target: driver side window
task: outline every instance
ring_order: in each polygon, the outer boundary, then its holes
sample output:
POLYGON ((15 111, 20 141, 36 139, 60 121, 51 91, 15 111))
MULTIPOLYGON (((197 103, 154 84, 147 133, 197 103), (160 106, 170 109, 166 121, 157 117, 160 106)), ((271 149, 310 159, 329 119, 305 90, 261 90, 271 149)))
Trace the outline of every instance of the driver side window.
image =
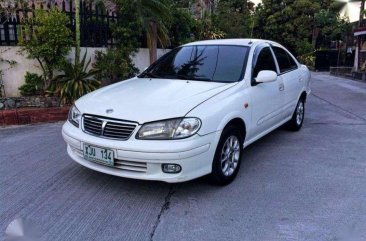
POLYGON ((277 73, 277 70, 276 65, 274 60, 273 55, 269 47, 264 47, 259 54, 256 61, 255 66, 253 70, 253 75, 252 73, 253 78, 256 78, 259 72, 263 70, 269 70, 273 71, 277 73))

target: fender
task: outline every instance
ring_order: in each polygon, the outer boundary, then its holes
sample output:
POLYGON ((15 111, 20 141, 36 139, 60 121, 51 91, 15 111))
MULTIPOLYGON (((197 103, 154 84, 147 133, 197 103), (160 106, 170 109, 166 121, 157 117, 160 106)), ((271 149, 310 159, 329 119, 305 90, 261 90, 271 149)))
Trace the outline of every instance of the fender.
POLYGON ((246 108, 244 104, 250 102, 250 98, 247 93, 248 89, 244 87, 244 84, 239 84, 235 86, 222 92, 210 99, 209 99, 190 111, 186 116, 200 116, 202 122, 202 126, 198 133, 200 135, 206 135, 210 133, 219 131, 223 130, 227 123, 233 119, 238 118, 242 119, 248 129, 249 129, 248 123, 250 123, 251 113, 250 108, 246 108))

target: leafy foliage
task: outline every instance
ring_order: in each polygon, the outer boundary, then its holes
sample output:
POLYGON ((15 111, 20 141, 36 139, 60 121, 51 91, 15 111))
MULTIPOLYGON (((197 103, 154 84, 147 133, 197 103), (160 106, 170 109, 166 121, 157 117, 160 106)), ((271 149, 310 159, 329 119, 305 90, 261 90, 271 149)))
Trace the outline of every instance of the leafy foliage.
POLYGON ((220 0, 217 6, 217 10, 213 17, 214 25, 219 29, 225 31, 225 37, 230 38, 246 38, 251 36, 252 23, 253 21, 251 12, 253 9, 253 5, 250 1, 246 0, 220 0))
POLYGON ((340 18, 338 10, 334 8, 334 2, 330 0, 263 0, 261 4, 256 8, 254 15, 255 22, 254 35, 259 38, 269 39, 280 42, 298 55, 303 55, 311 52, 318 47, 329 46, 330 40, 342 39, 349 28, 348 20, 340 18), (318 29, 321 34, 317 41, 317 34, 313 31, 318 29), (313 39, 312 48, 310 44, 313 39))
POLYGON ((315 57, 314 52, 312 53, 310 53, 299 56, 298 59, 300 62, 301 63, 307 66, 311 69, 314 69, 315 65, 315 57))
POLYGON ((189 12, 178 7, 177 3, 169 3, 169 10, 172 16, 167 20, 165 22, 167 26, 170 39, 170 47, 176 47, 186 43, 194 41, 195 38, 194 33, 196 30, 198 25, 197 22, 189 12))
POLYGON ((42 69, 45 83, 43 87, 48 88, 54 75, 54 71, 59 67, 67 53, 69 52, 73 43, 71 30, 67 26, 69 19, 66 14, 63 13, 56 9, 51 9, 50 11, 36 10, 34 17, 24 18, 21 30, 21 37, 19 43, 22 47, 22 50, 28 53, 28 57, 36 59, 42 69))
POLYGON ((168 35, 168 31, 165 24, 162 20, 170 18, 170 14, 169 9, 166 4, 162 1, 158 0, 132 0, 133 4, 134 4, 137 15, 143 30, 146 34, 148 47, 152 47, 154 41, 156 37, 160 44, 164 47, 170 44, 170 40, 168 35))
POLYGON ((221 30, 216 26, 215 25, 213 21, 213 16, 209 14, 205 13, 202 19, 198 20, 197 25, 197 29, 196 38, 200 40, 213 39, 221 39, 225 37, 226 36, 225 32, 221 30))
POLYGON ((38 76, 40 75, 34 73, 26 72, 25 79, 25 84, 22 85, 19 89, 22 96, 31 96, 38 95, 42 94, 44 87, 43 89, 44 82, 42 76, 38 76))
POLYGON ((161 46, 166 47, 170 45, 170 41, 165 21, 170 18, 170 14, 169 9, 165 3, 165 1, 157 0, 113 0, 117 7, 118 14, 126 14, 126 13, 130 15, 127 22, 132 20, 132 24, 139 27, 136 29, 129 28, 135 31, 141 31, 146 38, 147 45, 150 51, 150 61, 154 61, 155 57, 154 51, 156 54, 157 43, 159 42, 161 46), (127 13, 126 10, 130 10, 127 13))
POLYGON ((318 37, 317 46, 322 47, 329 46, 330 42, 333 41, 342 40, 347 32, 351 31, 351 25, 348 21, 348 19, 341 18, 338 12, 332 11, 329 9, 323 9, 315 14, 315 26, 321 31, 318 37))
POLYGON ((94 78, 100 71, 96 69, 89 69, 91 59, 86 63, 86 58, 87 54, 86 51, 80 63, 76 63, 64 62, 61 69, 64 73, 59 75, 54 78, 50 87, 48 91, 49 94, 59 95, 62 102, 67 103, 72 103, 79 98, 84 95, 99 88, 100 84, 100 81, 94 78))
POLYGON ((124 80, 133 76, 139 71, 134 65, 131 56, 136 53, 140 43, 143 32, 142 26, 139 20, 138 15, 135 9, 134 1, 130 0, 124 1, 117 0, 116 5, 118 14, 121 19, 127 19, 130 21, 119 21, 112 26, 112 32, 114 40, 117 44, 114 48, 108 48, 106 52, 100 51, 96 52, 96 62, 94 63, 94 67, 100 70, 97 77, 102 83, 104 85, 124 80))
POLYGON ((310 42, 312 34, 315 13, 319 12, 320 6, 319 1, 315 0, 263 0, 262 4, 256 10, 255 16, 256 20, 256 32, 255 30, 256 37, 274 40, 283 44, 292 51, 297 52, 301 51, 302 46, 299 46, 299 41, 306 39, 310 42))
POLYGON ((131 58, 128 54, 123 48, 112 48, 107 50, 107 52, 102 52, 100 51, 96 53, 96 62, 93 66, 101 71, 97 74, 97 78, 101 80, 102 85, 106 85, 120 81, 130 78, 134 76, 138 73, 138 69, 134 65, 131 58))

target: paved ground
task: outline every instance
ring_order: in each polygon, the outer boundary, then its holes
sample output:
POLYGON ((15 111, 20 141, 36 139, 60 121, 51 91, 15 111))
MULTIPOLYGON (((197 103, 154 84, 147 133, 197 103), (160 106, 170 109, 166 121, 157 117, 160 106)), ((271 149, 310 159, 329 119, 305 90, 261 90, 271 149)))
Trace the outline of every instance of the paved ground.
POLYGON ((313 74, 313 92, 307 104, 307 115, 303 129, 296 134, 279 129, 246 149, 242 167, 235 182, 226 187, 211 186, 204 178, 187 183, 171 185, 163 183, 131 180, 104 175, 84 168, 72 161, 66 154, 65 145, 60 135, 61 123, 0 129, 0 238, 4 238, 4 230, 11 221, 17 218, 29 219, 41 229, 42 240, 251 240, 366 240, 366 84, 332 77, 322 74, 313 74))

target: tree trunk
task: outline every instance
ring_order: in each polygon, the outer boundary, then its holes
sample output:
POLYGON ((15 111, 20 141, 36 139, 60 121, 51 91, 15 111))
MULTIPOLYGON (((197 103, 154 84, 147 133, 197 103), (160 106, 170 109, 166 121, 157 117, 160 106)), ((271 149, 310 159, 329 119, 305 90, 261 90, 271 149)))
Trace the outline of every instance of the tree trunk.
POLYGON ((148 45, 149 49, 150 63, 151 64, 157 60, 157 26, 155 22, 150 22, 150 25, 149 25, 151 33, 150 35, 151 37, 150 41, 147 42, 150 42, 149 47, 148 45))
POLYGON ((78 64, 80 63, 80 0, 74 0, 75 10, 75 63, 78 64))
POLYGON ((363 19, 365 6, 365 0, 362 0, 361 3, 360 11, 359 22, 359 27, 362 27, 363 23, 362 24, 363 20, 362 22, 363 19))

